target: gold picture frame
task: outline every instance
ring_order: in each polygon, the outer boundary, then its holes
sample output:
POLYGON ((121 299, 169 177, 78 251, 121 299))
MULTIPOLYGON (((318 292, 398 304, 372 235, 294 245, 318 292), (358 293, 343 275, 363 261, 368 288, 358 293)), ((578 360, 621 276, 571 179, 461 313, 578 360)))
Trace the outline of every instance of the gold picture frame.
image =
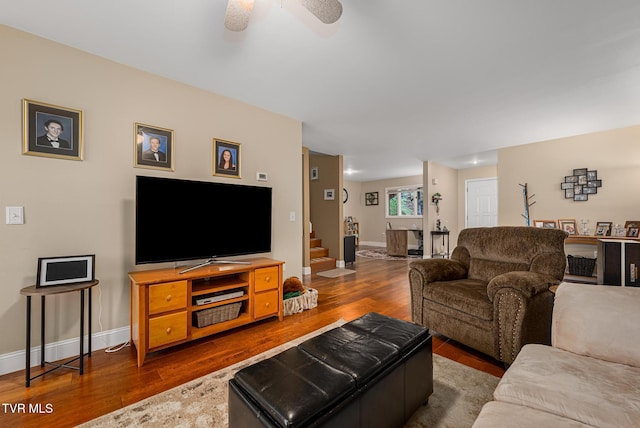
POLYGON ((134 125, 134 167, 168 171, 174 171, 174 134, 173 130, 135 122, 134 125))
POLYGON ((27 99, 23 99, 23 154, 28 155, 73 160, 83 160, 83 111, 27 99))
POLYGON ((241 178, 241 163, 242 159, 241 150, 241 144, 235 142, 213 138, 213 158, 212 167, 213 175, 234 178, 241 178))

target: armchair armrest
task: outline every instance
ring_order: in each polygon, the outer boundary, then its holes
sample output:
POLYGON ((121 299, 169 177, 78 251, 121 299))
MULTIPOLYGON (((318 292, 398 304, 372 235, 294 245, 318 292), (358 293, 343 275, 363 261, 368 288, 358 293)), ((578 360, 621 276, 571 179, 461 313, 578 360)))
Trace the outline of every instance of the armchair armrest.
POLYGON ((466 278, 468 273, 466 267, 461 263, 455 260, 447 259, 423 259, 421 260, 410 262, 410 270, 420 275, 416 277, 410 273, 410 277, 414 282, 416 278, 420 277, 423 286, 431 282, 457 280, 466 278))
POLYGON ((556 285, 560 282, 551 275, 527 271, 512 271, 495 277, 490 281, 487 287, 487 296, 492 303, 496 294, 501 289, 506 287, 514 289, 518 291, 528 298, 540 293, 549 289, 549 286, 556 285))
POLYGON ((630 287, 562 283, 557 289, 553 312, 552 331, 552 346, 575 353, 613 362, 640 367, 640 288, 630 287))

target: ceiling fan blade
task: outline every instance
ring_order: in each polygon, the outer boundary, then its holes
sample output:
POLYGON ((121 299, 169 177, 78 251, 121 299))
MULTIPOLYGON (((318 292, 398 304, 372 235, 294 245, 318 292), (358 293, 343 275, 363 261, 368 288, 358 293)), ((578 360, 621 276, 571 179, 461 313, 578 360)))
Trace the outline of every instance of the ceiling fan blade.
POLYGON ((242 31, 246 29, 248 25, 250 16, 254 5, 254 0, 229 0, 228 3, 225 16, 224 24, 227 29, 233 31, 242 31))
POLYGON ((343 9, 342 5, 339 0, 299 0, 300 3, 322 22, 326 24, 330 24, 336 22, 341 16, 343 9))

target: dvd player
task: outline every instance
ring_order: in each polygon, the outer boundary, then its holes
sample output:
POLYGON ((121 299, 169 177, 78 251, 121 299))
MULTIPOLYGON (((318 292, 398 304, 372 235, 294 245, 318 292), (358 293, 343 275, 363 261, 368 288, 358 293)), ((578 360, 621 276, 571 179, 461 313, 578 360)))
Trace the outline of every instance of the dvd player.
POLYGON ((201 296, 200 298, 195 298, 195 304, 199 306, 203 305, 217 302, 243 296, 245 292, 242 290, 238 290, 236 291, 224 292, 201 296))

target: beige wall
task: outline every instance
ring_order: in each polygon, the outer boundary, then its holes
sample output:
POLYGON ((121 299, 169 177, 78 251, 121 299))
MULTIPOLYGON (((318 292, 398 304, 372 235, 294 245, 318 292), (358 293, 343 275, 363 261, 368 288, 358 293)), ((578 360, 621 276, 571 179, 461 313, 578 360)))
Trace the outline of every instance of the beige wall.
MULTIPOLYGON (((24 206, 25 225, 0 225, 0 281, 3 298, 0 304, 0 325, 4 326, 0 346, 0 354, 24 350, 25 298, 18 293, 21 288, 35 283, 37 257, 85 254, 96 254, 96 275, 101 281, 99 293, 94 293, 94 334, 98 329, 99 304, 101 309, 100 323, 105 331, 129 325, 129 288, 127 272, 134 270, 134 179, 137 174, 269 186, 273 187, 273 239, 271 256, 286 262, 285 276, 302 274, 302 223, 301 122, 115 63, 0 25, 0 51, 3 55, 0 71, 0 118, 3 136, 0 146, 1 210, 6 206, 24 206), (84 110, 84 161, 74 161, 22 155, 21 112, 23 98, 84 110), (133 122, 140 122, 174 130, 175 173, 133 168, 133 122), (242 180, 211 177, 212 141, 214 137, 242 143, 242 180), (269 173, 269 182, 255 182, 257 171, 269 173), (290 211, 297 212, 296 221, 289 222, 290 211)), ((78 337, 77 295, 53 297, 47 304, 47 342, 53 342, 78 337)), ((199 203, 184 202, 185 210, 198 209, 199 203)), ((39 330, 35 329, 34 346, 38 344, 39 330)), ((146 265, 139 268, 149 269, 155 266, 146 265)))
MULTIPOLYGON (((409 228, 415 225, 420 226, 422 222, 420 219, 387 219, 385 216, 385 188, 409 185, 418 185, 422 183, 422 176, 410 176, 404 177, 366 182, 362 183, 360 192, 359 203, 361 205, 360 226, 360 242, 365 244, 374 245, 386 245, 386 223, 389 221, 394 229, 409 228), (379 204, 372 206, 365 206, 364 194, 370 192, 378 192, 379 198, 379 204)), ((415 245, 417 242, 411 236, 409 245, 415 245)))
POLYGON ((343 232, 342 166, 342 157, 318 154, 309 154, 309 168, 318 168, 318 180, 310 180, 310 218, 316 238, 322 239, 322 247, 329 249, 329 256, 340 260, 344 260, 342 240, 343 232), (334 200, 324 200, 324 193, 325 189, 334 189, 334 200))
POLYGON ((640 216, 640 204, 635 190, 640 180, 640 125, 627 128, 535 143, 502 149, 498 153, 499 224, 504 225, 525 225, 525 220, 521 215, 525 209, 520 184, 528 183, 529 195, 536 195, 530 200, 536 202, 530 209, 530 218, 556 220, 560 218, 587 219, 591 235, 597 221, 610 221, 624 225, 624 221, 636 219, 640 216), (598 178, 602 179, 603 187, 594 195, 590 195, 588 201, 578 202, 564 198, 564 191, 560 189, 560 183, 577 168, 597 169, 598 178))

